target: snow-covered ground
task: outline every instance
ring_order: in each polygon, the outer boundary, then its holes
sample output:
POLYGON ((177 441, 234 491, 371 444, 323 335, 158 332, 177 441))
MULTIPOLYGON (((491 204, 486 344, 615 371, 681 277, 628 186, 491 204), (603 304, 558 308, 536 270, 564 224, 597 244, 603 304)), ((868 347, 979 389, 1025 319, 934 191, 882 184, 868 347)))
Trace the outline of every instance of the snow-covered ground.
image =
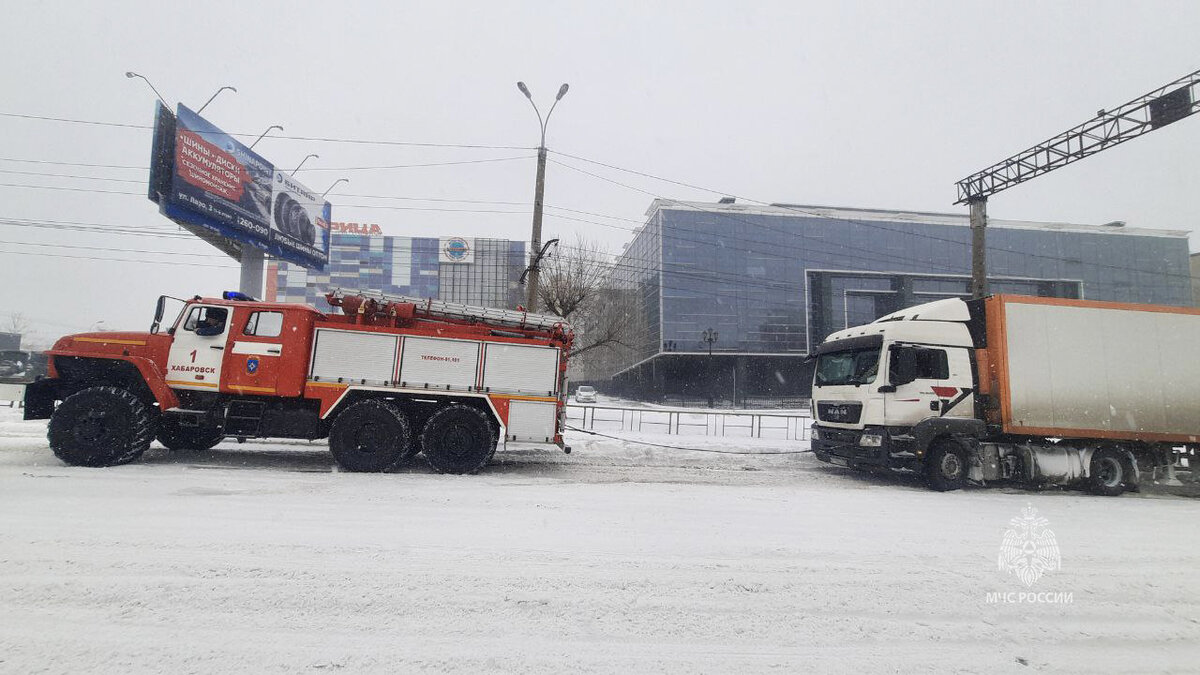
MULTIPOLYGON (((336 474, 323 447, 299 443, 226 443, 206 454, 170 454, 155 448, 141 463, 107 470, 64 467, 47 449, 44 424, 17 421, 15 411, 0 409, 0 672, 386 672, 433 671, 632 672, 963 671, 1196 672, 1200 662, 1200 502, 1172 497, 1095 498, 1076 493, 976 489, 937 495, 903 479, 863 475, 825 466, 807 454, 744 456, 669 450, 574 434, 572 455, 537 447, 511 448, 480 476, 438 476, 419 466, 388 475, 336 474), (1047 518, 1063 563, 1029 588, 996 567, 1004 531, 1027 504, 1047 518), (993 603, 987 593, 1049 593, 1046 603, 993 603)), ((801 443, 662 437, 641 439, 722 450, 792 452, 801 443)))

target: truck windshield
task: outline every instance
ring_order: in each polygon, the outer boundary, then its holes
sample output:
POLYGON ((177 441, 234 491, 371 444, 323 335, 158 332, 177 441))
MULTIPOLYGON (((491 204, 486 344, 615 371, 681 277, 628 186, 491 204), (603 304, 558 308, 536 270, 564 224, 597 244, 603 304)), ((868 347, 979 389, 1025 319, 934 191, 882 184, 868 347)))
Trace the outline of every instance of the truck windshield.
POLYGON ((820 386, 830 386, 872 383, 876 379, 880 355, 880 348, 869 348, 860 350, 844 351, 825 354, 818 357, 815 373, 815 385, 820 386))

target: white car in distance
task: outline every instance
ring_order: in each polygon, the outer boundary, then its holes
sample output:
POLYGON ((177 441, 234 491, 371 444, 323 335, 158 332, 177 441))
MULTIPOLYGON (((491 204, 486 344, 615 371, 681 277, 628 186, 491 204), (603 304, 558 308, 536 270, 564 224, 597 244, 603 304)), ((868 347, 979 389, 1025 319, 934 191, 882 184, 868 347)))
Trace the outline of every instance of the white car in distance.
POLYGON ((576 390, 575 399, 577 403, 595 403, 597 400, 597 393, 594 387, 583 385, 576 390))

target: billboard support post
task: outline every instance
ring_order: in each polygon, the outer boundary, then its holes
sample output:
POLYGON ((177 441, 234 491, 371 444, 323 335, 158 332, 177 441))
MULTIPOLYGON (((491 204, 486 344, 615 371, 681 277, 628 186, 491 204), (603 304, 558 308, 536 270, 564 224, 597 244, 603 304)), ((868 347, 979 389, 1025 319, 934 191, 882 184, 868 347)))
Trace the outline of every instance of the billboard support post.
POLYGON ((254 298, 262 298, 264 274, 264 253, 256 247, 250 246, 244 246, 241 253, 241 259, 239 291, 254 298))

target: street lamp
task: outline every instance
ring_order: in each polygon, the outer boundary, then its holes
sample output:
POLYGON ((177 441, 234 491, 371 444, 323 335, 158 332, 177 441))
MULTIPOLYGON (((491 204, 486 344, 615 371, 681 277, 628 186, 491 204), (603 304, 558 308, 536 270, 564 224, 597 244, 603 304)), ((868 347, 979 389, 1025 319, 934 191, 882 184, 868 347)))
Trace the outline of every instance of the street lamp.
POLYGON ((197 116, 223 91, 227 90, 231 90, 235 93, 237 93, 236 87, 231 86, 223 86, 215 92, 197 112, 197 116))
POLYGON ((712 358, 712 349, 713 345, 718 339, 718 332, 711 327, 702 332, 702 341, 708 344, 708 365, 709 379, 708 406, 711 408, 714 404, 714 396, 713 392, 715 388, 713 373, 712 358))
POLYGON ((319 155, 315 154, 310 154, 305 157, 291 173, 293 175, 306 163, 308 159, 313 158, 318 158, 319 160, 319 155))
POLYGON ((128 70, 124 75, 128 78, 135 78, 142 79, 153 91, 163 105, 169 108, 169 106, 163 97, 149 80, 145 76, 128 70))
POLYGON ((545 118, 541 116, 540 111, 534 102, 530 91, 524 82, 518 82, 517 87, 531 103, 539 122, 540 136, 535 187, 535 195, 531 242, 529 276, 526 306, 531 313, 537 310, 540 251, 542 251, 541 236, 545 179, 545 170, 547 151, 545 146, 546 130, 551 115, 558 102, 564 97, 570 87, 567 83, 562 84, 545 118))
POLYGON ((323 192, 321 196, 322 200, 334 187, 343 182, 349 183, 350 182, 348 178, 339 178, 324 192, 323 192))
POLYGON ((272 125, 265 130, 254 142, 250 147, 251 149, 260 141, 272 130, 277 129, 281 131, 285 131, 283 127, 279 125, 272 125))

